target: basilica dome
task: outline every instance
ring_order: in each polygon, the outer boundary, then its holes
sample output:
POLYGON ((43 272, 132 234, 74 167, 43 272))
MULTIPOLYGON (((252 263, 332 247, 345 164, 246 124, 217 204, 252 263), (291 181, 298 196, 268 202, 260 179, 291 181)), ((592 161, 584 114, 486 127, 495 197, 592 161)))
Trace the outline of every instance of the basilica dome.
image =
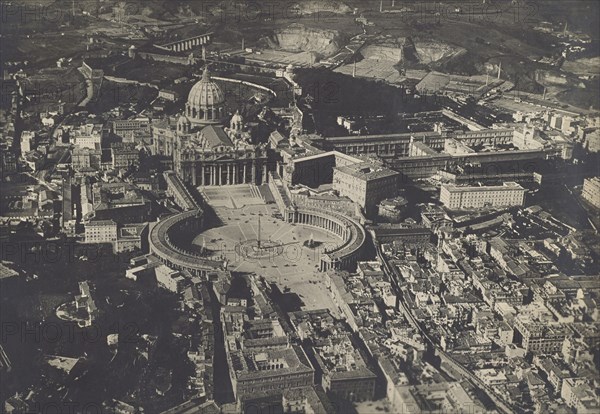
POLYGON ((220 123, 225 115, 225 95, 219 86, 211 78, 208 68, 206 68, 200 81, 193 86, 189 94, 186 106, 185 115, 189 118, 192 123, 201 124, 220 123))

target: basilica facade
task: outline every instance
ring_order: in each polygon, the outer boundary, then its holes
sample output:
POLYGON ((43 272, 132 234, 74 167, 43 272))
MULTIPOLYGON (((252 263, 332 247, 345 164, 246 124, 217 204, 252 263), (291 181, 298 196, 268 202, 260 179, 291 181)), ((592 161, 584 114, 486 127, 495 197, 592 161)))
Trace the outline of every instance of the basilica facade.
POLYGON ((267 162, 268 157, 266 144, 253 144, 251 135, 246 129, 242 115, 237 113, 232 116, 228 127, 222 126, 227 116, 225 112, 225 96, 221 89, 210 77, 209 70, 205 70, 202 79, 191 88, 183 115, 157 121, 152 126, 154 154, 172 158, 173 168, 185 183, 195 186, 217 186, 249 183, 257 185, 267 182, 268 173, 267 162))

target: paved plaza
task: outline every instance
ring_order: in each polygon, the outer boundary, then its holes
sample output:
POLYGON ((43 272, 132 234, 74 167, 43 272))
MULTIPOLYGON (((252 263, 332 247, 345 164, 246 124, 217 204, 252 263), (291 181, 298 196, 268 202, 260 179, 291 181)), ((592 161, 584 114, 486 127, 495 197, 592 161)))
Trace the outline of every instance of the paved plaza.
POLYGON ((253 185, 239 185, 215 188, 200 188, 207 202, 213 208, 222 224, 207 230, 196 237, 193 243, 215 257, 224 257, 228 262, 228 269, 234 272, 253 273, 263 276, 270 282, 276 283, 283 292, 287 288, 299 295, 306 309, 334 308, 323 281, 323 274, 318 272, 319 258, 325 248, 334 246, 342 242, 339 237, 317 228, 287 223, 276 217, 279 212, 275 204, 265 204, 253 185), (247 254, 246 246, 251 244, 255 246, 259 236, 259 217, 260 219, 260 239, 263 246, 267 244, 274 246, 259 257, 247 254), (317 245, 313 249, 303 245, 311 237, 317 245))
POLYGON ((261 197, 258 189, 255 185, 247 184, 217 187, 199 187, 198 189, 206 202, 216 209, 223 207, 231 209, 237 209, 253 205, 261 205, 265 207, 264 212, 269 215, 273 213, 267 207, 261 197))

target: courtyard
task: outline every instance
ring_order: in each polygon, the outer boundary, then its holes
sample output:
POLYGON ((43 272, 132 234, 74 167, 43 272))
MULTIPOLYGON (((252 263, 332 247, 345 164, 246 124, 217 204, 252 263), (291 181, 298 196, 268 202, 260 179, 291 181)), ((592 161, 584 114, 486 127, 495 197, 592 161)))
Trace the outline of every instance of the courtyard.
POLYGON ((342 242, 340 238, 328 232, 315 228, 287 223, 278 218, 278 210, 275 204, 266 204, 255 186, 247 185, 222 187, 205 187, 199 189, 218 217, 219 224, 201 233, 194 239, 193 244, 206 255, 227 260, 229 271, 243 273, 254 273, 264 277, 268 282, 277 284, 282 292, 289 291, 298 295, 304 303, 303 309, 335 308, 325 288, 323 274, 318 271, 320 257, 323 251, 342 242), (311 239, 313 246, 308 246, 311 239))

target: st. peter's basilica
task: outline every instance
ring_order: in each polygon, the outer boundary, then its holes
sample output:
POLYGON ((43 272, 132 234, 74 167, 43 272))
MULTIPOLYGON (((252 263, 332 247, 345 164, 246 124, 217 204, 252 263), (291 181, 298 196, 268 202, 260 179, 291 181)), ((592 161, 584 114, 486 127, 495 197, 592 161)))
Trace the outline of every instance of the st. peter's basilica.
POLYGON ((152 127, 154 151, 156 155, 162 155, 172 158, 174 169, 183 181, 194 186, 214 186, 250 183, 258 185, 267 182, 267 149, 265 144, 253 144, 250 133, 246 129, 243 117, 238 111, 229 118, 229 127, 222 126, 227 120, 225 93, 211 77, 208 68, 205 68, 202 79, 191 88, 185 108, 184 113, 177 118, 169 118, 156 122, 152 127))

